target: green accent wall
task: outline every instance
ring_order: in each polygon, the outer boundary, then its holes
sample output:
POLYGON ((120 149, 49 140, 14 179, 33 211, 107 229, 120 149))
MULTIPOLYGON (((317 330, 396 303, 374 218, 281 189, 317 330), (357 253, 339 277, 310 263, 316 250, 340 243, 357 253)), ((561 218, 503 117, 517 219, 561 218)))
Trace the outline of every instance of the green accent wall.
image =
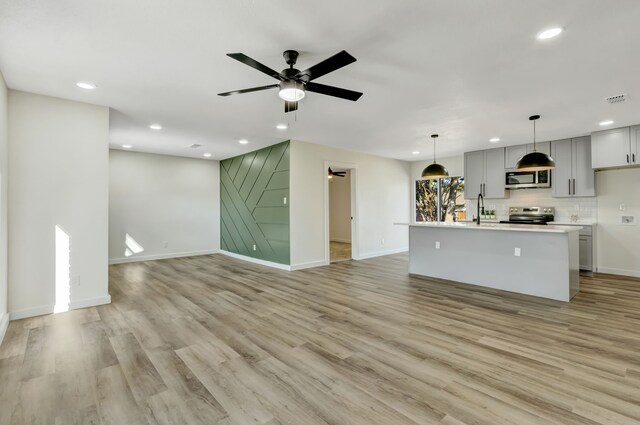
POLYGON ((268 261, 290 265, 289 203, 289 141, 239 156, 221 161, 220 173, 221 191, 221 248, 227 251, 268 261))

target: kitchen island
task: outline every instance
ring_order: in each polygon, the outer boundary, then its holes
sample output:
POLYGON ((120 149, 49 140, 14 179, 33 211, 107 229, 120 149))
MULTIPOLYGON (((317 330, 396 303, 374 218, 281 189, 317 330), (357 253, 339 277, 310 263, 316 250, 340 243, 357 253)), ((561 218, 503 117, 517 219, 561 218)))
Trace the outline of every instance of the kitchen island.
POLYGON ((579 290, 579 247, 578 242, 579 226, 534 225, 487 223, 452 223, 431 222, 425 223, 409 224, 409 270, 411 274, 443 279, 568 302, 579 290))

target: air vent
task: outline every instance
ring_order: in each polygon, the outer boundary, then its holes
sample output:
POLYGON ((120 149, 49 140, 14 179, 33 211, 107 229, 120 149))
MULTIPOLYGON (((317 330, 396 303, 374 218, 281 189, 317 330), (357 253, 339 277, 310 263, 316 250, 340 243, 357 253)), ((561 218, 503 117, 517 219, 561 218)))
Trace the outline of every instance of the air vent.
POLYGON ((605 101, 611 104, 614 104, 623 102, 627 100, 629 98, 625 95, 627 94, 621 94, 619 95, 613 96, 605 98, 605 101))
POLYGON ((195 144, 191 144, 189 147, 194 149, 197 148, 201 147, 201 144, 197 144, 193 143, 195 144))

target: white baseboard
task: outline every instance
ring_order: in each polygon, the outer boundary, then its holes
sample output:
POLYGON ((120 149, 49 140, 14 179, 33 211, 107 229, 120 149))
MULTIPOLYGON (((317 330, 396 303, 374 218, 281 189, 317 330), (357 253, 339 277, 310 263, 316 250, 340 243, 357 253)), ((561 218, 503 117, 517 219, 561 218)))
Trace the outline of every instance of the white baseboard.
MULTIPOLYGON (((54 313, 54 305, 48 305, 46 306, 42 306, 20 310, 11 312, 11 320, 16 320, 54 313)), ((79 300, 69 302, 69 310, 72 310, 90 307, 99 305, 108 304, 112 301, 110 295, 105 296, 79 300)))
POLYGON ((249 262, 283 270, 290 271, 292 270, 291 266, 259 259, 231 252, 224 250, 220 250, 219 253, 234 258, 249 262))
POLYGON ((316 267, 325 266, 329 264, 330 264, 330 262, 325 260, 320 260, 322 261, 318 261, 303 263, 297 264, 290 266, 292 271, 306 269, 316 267))
POLYGON ((8 313, 4 313, 0 318, 0 346, 6 333, 10 319, 10 314, 8 313))
POLYGON ((402 247, 404 248, 400 248, 382 251, 372 252, 361 254, 357 257, 359 258, 353 258, 357 260, 361 260, 382 256, 396 254, 406 252, 408 251, 408 248, 402 247))
POLYGON ((118 258, 109 259, 109 265, 137 262, 166 259, 186 257, 195 256, 207 255, 220 253, 220 250, 208 250, 187 252, 175 253, 160 254, 137 256, 118 258))
POLYGON ((331 238, 330 241, 332 242, 347 243, 351 243, 351 239, 332 238, 331 238))
POLYGON ((597 268, 597 272, 600 273, 604 273, 618 275, 633 277, 640 277, 640 271, 638 270, 630 270, 615 268, 611 268, 598 266, 597 268))
POLYGON ((107 296, 98 297, 70 302, 69 309, 72 310, 84 308, 101 305, 107 304, 111 304, 111 295, 105 295, 107 296))

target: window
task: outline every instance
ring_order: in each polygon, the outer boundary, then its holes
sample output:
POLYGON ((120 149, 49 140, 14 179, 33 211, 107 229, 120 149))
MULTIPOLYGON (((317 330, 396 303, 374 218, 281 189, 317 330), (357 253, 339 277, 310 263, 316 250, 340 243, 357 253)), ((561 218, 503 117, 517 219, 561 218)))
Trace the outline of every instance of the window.
POLYGON ((455 222, 466 219, 466 211, 464 199, 464 177, 450 177, 441 179, 419 180, 416 181, 416 222, 435 221, 455 222))

